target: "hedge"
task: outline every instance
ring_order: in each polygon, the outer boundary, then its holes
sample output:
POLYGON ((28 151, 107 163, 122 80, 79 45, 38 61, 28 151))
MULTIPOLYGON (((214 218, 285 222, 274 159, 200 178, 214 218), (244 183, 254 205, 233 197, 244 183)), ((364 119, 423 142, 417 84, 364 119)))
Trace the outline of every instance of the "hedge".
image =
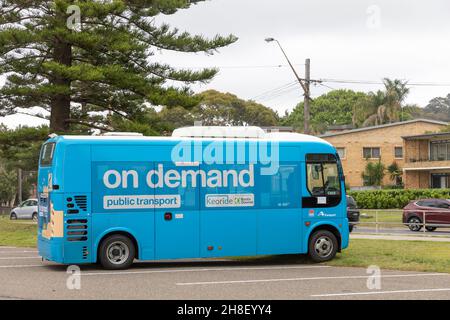
POLYGON ((347 194, 353 197, 356 201, 359 208, 370 209, 400 209, 407 205, 411 200, 415 200, 427 198, 437 198, 450 199, 450 189, 392 189, 390 190, 376 190, 354 191, 349 191, 347 194))

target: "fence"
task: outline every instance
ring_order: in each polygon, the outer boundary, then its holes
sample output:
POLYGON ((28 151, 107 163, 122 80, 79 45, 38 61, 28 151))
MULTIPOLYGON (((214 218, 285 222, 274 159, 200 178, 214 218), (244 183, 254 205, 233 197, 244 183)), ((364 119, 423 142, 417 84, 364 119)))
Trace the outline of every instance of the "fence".
POLYGON ((12 208, 10 207, 6 207, 0 206, 0 215, 9 215, 12 208))
POLYGON ((414 210, 396 210, 382 209, 376 210, 360 209, 360 222, 354 223, 356 227, 355 231, 359 233, 391 234, 407 236, 429 236, 450 237, 450 229, 444 230, 444 232, 433 232, 438 228, 450 228, 450 212, 438 212, 414 210), (406 216, 405 223, 403 217, 404 211, 406 216))

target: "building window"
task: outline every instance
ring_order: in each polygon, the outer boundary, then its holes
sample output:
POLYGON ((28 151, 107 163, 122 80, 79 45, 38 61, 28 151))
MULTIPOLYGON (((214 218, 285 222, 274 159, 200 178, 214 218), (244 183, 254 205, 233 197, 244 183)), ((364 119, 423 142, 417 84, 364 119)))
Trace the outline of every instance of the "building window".
POLYGON ((394 150, 394 154, 395 158, 399 159, 403 158, 403 147, 395 147, 394 150))
POLYGON ((336 149, 340 159, 345 159, 346 155, 346 149, 342 147, 337 147, 336 149))
POLYGON ((363 150, 363 157, 366 159, 379 159, 381 154, 380 153, 380 148, 378 147, 364 147, 363 150))
POLYGON ((450 142, 448 141, 438 141, 434 142, 434 141, 430 143, 430 160, 433 161, 439 161, 450 160, 450 142))

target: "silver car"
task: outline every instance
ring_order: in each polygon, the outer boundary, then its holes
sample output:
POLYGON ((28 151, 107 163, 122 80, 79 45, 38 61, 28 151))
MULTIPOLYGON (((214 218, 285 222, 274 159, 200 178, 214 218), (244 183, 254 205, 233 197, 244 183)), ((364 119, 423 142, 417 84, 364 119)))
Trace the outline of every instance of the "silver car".
POLYGON ((23 219, 32 219, 33 221, 37 221, 38 219, 38 200, 36 199, 29 199, 27 200, 22 202, 19 206, 12 209, 10 215, 10 219, 12 220, 23 219))

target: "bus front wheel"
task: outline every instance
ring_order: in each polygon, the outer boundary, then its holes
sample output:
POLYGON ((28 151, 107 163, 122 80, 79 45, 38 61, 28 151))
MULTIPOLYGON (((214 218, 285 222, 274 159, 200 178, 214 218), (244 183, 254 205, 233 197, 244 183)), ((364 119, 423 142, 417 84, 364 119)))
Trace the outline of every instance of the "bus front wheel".
POLYGON ((334 258, 338 250, 338 242, 335 235, 331 232, 327 230, 319 230, 314 232, 310 238, 309 243, 309 255, 312 260, 316 262, 323 262, 328 261, 334 258))
POLYGON ((132 264, 135 258, 136 250, 134 245, 130 238, 120 234, 116 234, 110 236, 103 240, 100 246, 99 251, 99 260, 102 266, 106 269, 114 270, 125 269, 129 268, 132 264))

